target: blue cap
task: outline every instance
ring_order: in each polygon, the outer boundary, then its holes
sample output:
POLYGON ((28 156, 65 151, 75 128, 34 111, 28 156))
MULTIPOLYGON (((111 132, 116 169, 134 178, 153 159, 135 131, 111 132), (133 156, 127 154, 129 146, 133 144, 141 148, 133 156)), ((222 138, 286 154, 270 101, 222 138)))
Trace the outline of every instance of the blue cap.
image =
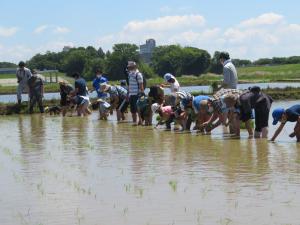
POLYGON ((172 74, 168 73, 167 72, 164 76, 165 81, 167 81, 167 82, 171 79, 173 78, 174 80, 174 76, 172 74))
POLYGON ((276 108, 275 110, 274 108, 272 115, 273 119, 273 123, 271 124, 276 125, 281 118, 283 114, 285 111, 283 108, 276 108))

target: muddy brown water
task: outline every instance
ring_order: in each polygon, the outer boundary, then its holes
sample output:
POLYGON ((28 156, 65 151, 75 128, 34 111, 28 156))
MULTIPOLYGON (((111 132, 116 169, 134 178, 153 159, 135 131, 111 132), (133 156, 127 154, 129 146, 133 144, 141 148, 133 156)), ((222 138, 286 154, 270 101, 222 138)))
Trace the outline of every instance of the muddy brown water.
MULTIPOLYGON (((129 123, 119 124, 114 121, 98 121, 96 113, 88 118, 39 116, 0 117, 0 225, 31 224, 53 224, 57 225, 76 224, 124 224, 133 225, 152 224, 156 225, 165 224, 248 224, 300 224, 300 174, 300 146, 287 137, 292 124, 285 128, 275 144, 264 140, 248 140, 244 131, 240 140, 231 140, 222 134, 222 129, 215 130, 211 137, 193 134, 181 134, 144 127, 132 127, 129 123)), ((274 105, 289 106, 297 102, 278 102, 274 105)), ((270 133, 274 132, 273 126, 270 133)))

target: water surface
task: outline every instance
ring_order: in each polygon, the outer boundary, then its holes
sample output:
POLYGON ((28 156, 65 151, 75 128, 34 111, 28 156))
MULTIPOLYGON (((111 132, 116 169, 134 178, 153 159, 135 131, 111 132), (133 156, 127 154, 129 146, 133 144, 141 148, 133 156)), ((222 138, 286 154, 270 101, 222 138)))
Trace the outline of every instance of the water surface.
MULTIPOLYGON (((14 117, 0 117, 0 225, 25 224, 53 224, 57 225, 74 224, 125 224, 131 225, 154 224, 205 224, 234 224, 238 225, 269 224, 300 224, 300 174, 300 147, 294 140, 288 138, 290 124, 285 128, 275 144, 262 140, 247 140, 247 134, 243 132, 241 140, 231 140, 222 135, 222 128, 214 131, 212 137, 193 134, 181 134, 153 129, 149 127, 132 127, 129 123, 117 124, 113 117, 110 121, 98 121, 96 113, 88 118, 65 117, 67 118, 35 115, 14 117)), ((274 106, 289 106, 297 102, 277 102, 274 106)), ((270 133, 274 132, 273 127, 270 133)))

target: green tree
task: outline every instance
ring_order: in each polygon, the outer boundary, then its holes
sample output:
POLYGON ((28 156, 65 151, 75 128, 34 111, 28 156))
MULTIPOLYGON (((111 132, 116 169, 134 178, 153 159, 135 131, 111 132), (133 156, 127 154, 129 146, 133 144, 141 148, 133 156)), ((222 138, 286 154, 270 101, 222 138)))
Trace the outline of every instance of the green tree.
POLYGON ((254 65, 268 65, 272 64, 272 59, 266 58, 263 58, 259 59, 253 62, 254 65))
POLYGON ((8 62, 0 62, 0 68, 15 68, 18 66, 16 64, 8 62))
POLYGON ((113 80, 124 79, 125 75, 124 71, 127 65, 128 60, 129 61, 134 61, 138 63, 139 61, 139 57, 138 48, 135 44, 121 43, 123 44, 118 44, 114 45, 112 54, 107 54, 107 57, 105 63, 105 69, 106 73, 108 73, 110 79, 113 80))
POLYGON ((103 58, 105 58, 105 54, 102 48, 100 46, 97 51, 98 55, 98 57, 105 59, 103 58))
POLYGON ((160 46, 155 48, 153 54, 152 58, 151 67, 155 70, 153 71, 161 76, 163 76, 166 72, 171 73, 175 75, 181 75, 180 72, 181 72, 180 68, 182 63, 181 60, 182 48, 178 45, 170 45, 168 46, 160 46))
POLYGON ((181 46, 177 45, 171 45, 167 46, 160 46, 155 49, 153 53, 152 61, 151 65, 156 73, 161 76, 168 72, 173 74, 179 76, 183 74, 190 75, 199 75, 207 70, 209 66, 210 62, 210 56, 207 51, 192 47, 186 47, 182 48, 181 46))
POLYGON ((191 75, 200 75, 205 72, 206 72, 210 64, 211 59, 210 55, 207 51, 192 47, 186 47, 182 49, 181 60, 181 72, 182 74, 191 75))
MULTIPOLYGON (((78 50, 74 50, 69 53, 64 60, 63 64, 64 70, 67 74, 69 76, 70 76, 75 72, 82 74, 83 71, 86 63, 87 61, 87 56, 85 50, 79 49, 80 50, 76 49, 78 50)), ((84 74, 83 75, 84 77, 84 74)))
POLYGON ((223 72, 223 67, 219 60, 220 52, 218 51, 217 50, 214 54, 213 58, 211 60, 209 71, 209 72, 217 74, 222 74, 223 72))
POLYGON ((102 58, 96 57, 98 58, 92 58, 88 60, 85 64, 83 73, 88 80, 92 80, 95 76, 95 73, 97 69, 99 69, 103 71, 105 63, 105 60, 102 58))

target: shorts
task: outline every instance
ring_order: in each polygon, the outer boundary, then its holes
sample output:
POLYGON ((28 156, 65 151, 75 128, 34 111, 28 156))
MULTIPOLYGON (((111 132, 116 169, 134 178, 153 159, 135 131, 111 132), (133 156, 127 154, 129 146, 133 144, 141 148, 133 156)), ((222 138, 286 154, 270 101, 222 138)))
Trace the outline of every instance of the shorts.
POLYGON ((130 111, 132 113, 137 113, 137 104, 138 96, 136 95, 132 95, 129 97, 130 111))
POLYGON ((256 106, 254 110, 255 114, 255 131, 260 132, 262 131, 262 128, 267 127, 268 127, 269 114, 270 108, 264 103, 266 102, 261 102, 263 103, 256 104, 256 106))
POLYGON ((83 98, 84 97, 78 96, 76 96, 75 100, 77 105, 79 106, 80 105, 84 105, 89 103, 89 101, 88 100, 83 98))
POLYGON ((250 95, 247 93, 240 96, 240 120, 244 122, 248 121, 248 120, 252 119, 252 110, 250 100, 251 95, 250 95))

